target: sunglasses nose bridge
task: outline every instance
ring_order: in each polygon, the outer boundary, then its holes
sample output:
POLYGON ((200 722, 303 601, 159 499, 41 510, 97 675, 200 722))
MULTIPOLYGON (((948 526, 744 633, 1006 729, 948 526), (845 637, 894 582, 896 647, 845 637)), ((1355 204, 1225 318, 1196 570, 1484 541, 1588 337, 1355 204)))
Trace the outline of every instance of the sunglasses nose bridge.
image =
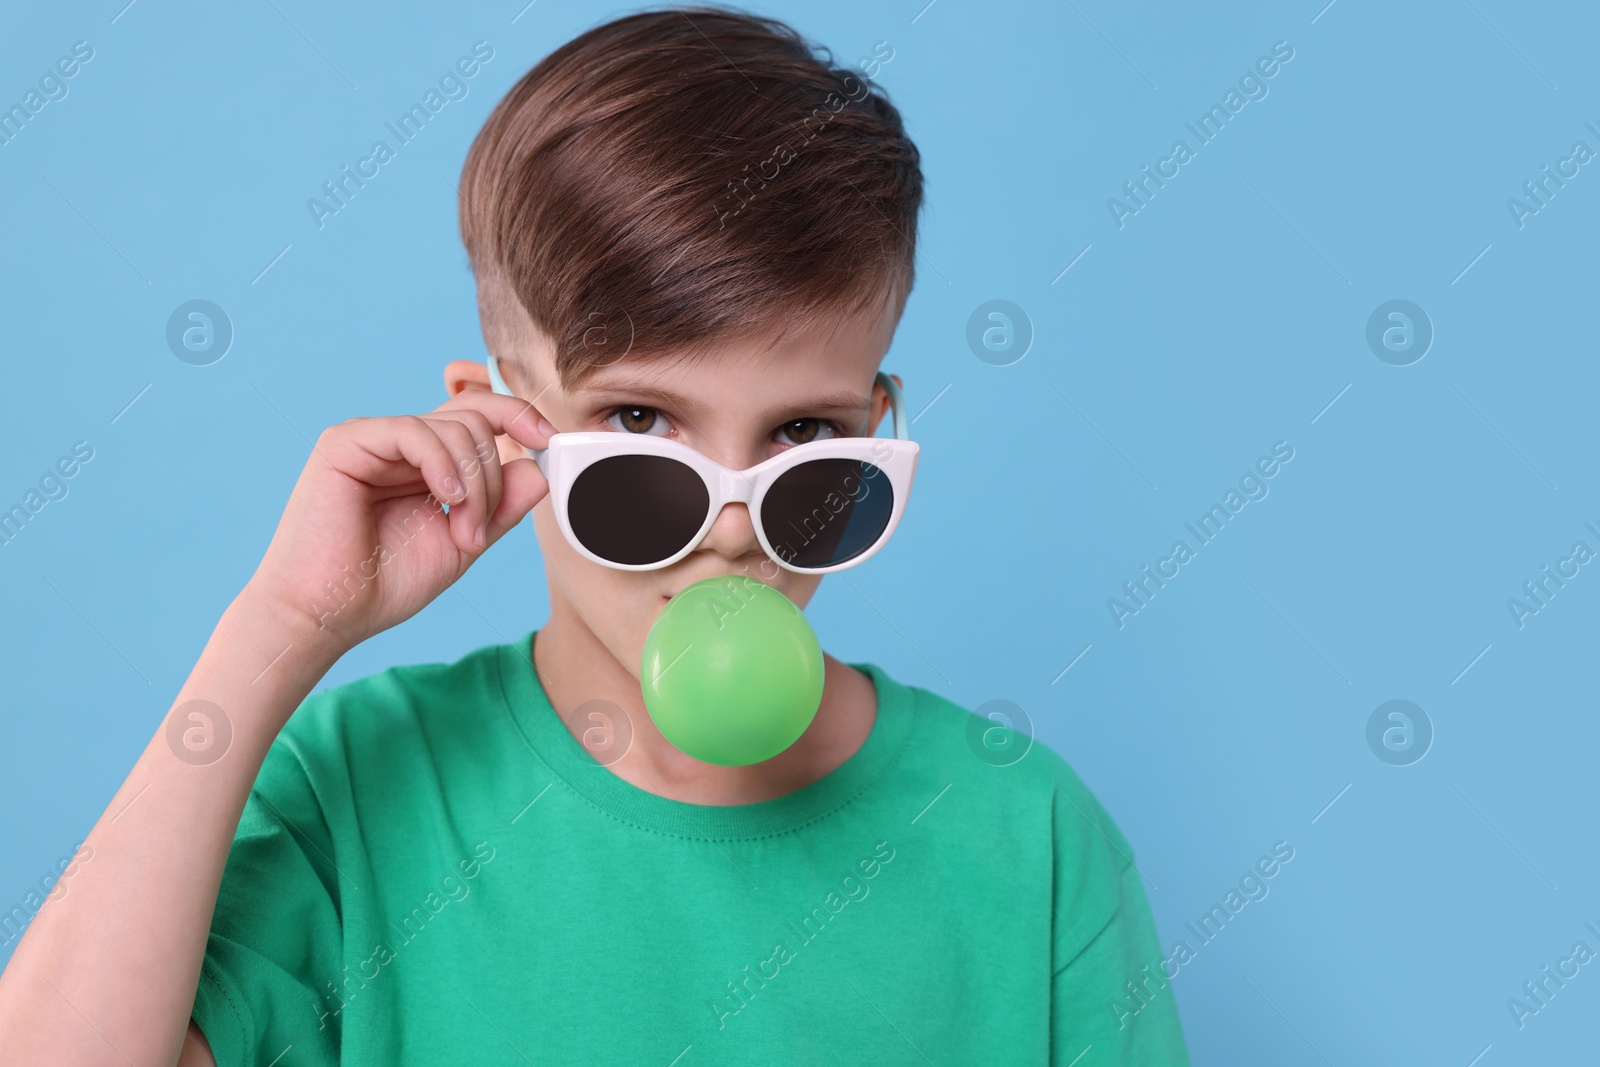
POLYGON ((742 502, 748 507, 753 500, 755 484, 753 478, 743 472, 722 468, 719 473, 719 494, 724 504, 732 502, 742 502))

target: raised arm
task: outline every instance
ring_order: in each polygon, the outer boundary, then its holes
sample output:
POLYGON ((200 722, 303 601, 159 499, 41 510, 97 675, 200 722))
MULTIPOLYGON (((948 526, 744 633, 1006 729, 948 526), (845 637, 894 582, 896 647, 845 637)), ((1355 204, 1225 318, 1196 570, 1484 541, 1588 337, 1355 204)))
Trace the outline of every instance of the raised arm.
POLYGON ((452 583, 546 494, 546 482, 530 458, 501 461, 500 437, 530 448, 548 445, 537 413, 526 402, 483 389, 465 391, 426 415, 354 419, 329 428, 319 437, 257 572, 224 613, 166 716, 86 839, 74 870, 55 885, 0 978, 0 1045, 6 1064, 208 1064, 212 1057, 191 1019, 215 904, 239 819, 273 740, 298 706, 346 650, 412 616, 452 583))
POLYGON ((336 653, 311 641, 305 625, 261 603, 249 588, 226 609, 172 708, 89 834, 70 877, 58 882, 21 940, 0 981, 0 1042, 10 1063, 175 1063, 188 1022, 220 880, 240 814, 266 752, 280 727, 338 657, 336 653))

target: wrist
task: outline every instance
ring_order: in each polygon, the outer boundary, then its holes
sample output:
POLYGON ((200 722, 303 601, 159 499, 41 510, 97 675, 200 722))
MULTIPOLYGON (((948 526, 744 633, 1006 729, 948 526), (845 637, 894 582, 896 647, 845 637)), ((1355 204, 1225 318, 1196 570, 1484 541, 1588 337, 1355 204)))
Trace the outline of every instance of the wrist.
POLYGON ((195 665, 176 697, 162 728, 174 752, 185 762, 207 765, 232 752, 248 766, 258 768, 275 736, 344 652, 330 632, 319 628, 315 619, 294 611, 256 586, 248 583, 221 615, 195 665), (223 744, 213 755, 208 747, 199 751, 209 758, 198 760, 178 748, 180 740, 187 746, 187 735, 175 721, 184 722, 201 715, 223 744))
POLYGON ((319 678, 349 649, 346 640, 309 611, 287 604, 259 586, 252 579, 226 608, 224 616, 263 647, 277 647, 285 650, 284 659, 293 658, 300 666, 316 671, 319 678))

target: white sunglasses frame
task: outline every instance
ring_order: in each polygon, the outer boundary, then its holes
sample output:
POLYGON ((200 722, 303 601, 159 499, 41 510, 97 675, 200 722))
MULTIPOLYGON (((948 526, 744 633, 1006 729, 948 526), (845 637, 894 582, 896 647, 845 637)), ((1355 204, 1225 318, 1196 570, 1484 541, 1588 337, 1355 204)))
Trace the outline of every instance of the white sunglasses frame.
MULTIPOLYGON (((895 438, 833 438, 789 447, 785 451, 741 472, 727 468, 683 442, 647 435, 600 431, 563 432, 549 438, 549 448, 528 450, 550 485, 549 495, 560 528, 569 543, 588 560, 614 569, 637 571, 661 569, 679 562, 699 546, 727 503, 745 503, 761 549, 781 567, 798 574, 825 574, 854 567, 872 557, 887 543, 901 520, 914 482, 920 446, 909 439, 900 390, 892 378, 880 370, 875 380, 883 385, 890 396, 895 438), (634 454, 656 455, 680 461, 700 476, 711 502, 699 531, 679 551, 658 563, 622 564, 600 557, 585 547, 572 531, 568 511, 571 487, 585 468, 607 457, 634 454), (818 568, 794 566, 783 560, 770 543, 760 517, 760 506, 768 489, 789 469, 809 461, 830 458, 856 459, 873 464, 887 476, 894 499, 885 529, 867 549, 842 562, 818 568)), ((487 363, 493 392, 514 396, 499 371, 497 358, 490 354, 487 363)))

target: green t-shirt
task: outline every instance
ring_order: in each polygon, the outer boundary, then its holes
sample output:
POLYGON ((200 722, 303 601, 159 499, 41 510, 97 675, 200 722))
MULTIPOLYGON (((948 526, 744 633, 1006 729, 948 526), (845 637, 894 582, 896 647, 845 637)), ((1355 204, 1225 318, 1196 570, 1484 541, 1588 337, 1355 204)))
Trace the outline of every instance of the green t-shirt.
POLYGON ((220 1065, 421 1064, 534 1065, 973 1064, 1188 1065, 1176 1009, 1132 848, 1089 790, 1055 752, 1035 742, 1020 760, 980 759, 970 738, 992 724, 930 691, 895 682, 873 663, 852 664, 872 678, 880 704, 865 744, 832 773, 780 799, 736 807, 684 804, 637 789, 596 762, 554 713, 531 664, 532 633, 518 642, 481 647, 453 663, 401 666, 308 696, 271 747, 243 813, 223 876, 193 1012, 220 1065))

